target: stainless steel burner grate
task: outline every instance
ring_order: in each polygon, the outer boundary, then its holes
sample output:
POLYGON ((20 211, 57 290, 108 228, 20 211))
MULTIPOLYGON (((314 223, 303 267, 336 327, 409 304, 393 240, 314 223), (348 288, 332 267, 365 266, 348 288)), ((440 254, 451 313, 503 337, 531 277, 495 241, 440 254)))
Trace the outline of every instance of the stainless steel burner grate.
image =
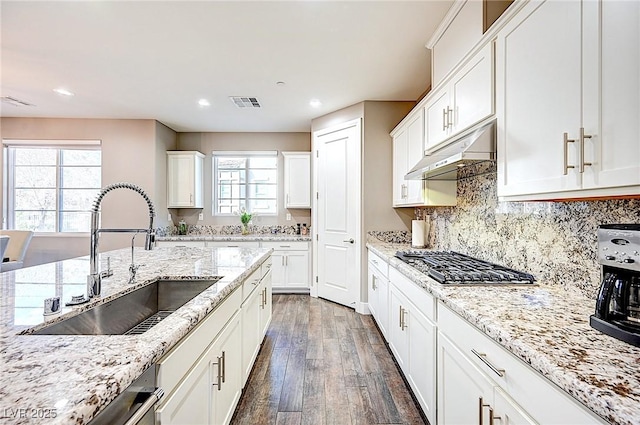
POLYGON ((142 334, 154 326, 174 312, 166 310, 164 311, 160 311, 153 315, 148 318, 139 324, 127 331, 124 335, 138 335, 142 334))

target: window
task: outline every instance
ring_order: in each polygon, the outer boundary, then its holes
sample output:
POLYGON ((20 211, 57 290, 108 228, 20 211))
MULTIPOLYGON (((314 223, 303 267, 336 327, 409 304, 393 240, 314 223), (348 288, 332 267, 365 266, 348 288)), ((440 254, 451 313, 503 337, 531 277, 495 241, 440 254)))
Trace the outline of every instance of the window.
POLYGON ((21 141, 17 143, 6 142, 7 172, 7 212, 8 228, 41 232, 88 232, 90 228, 90 208, 101 187, 101 154, 99 142, 90 142, 79 144, 75 142, 71 145, 57 145, 33 142, 29 144, 21 141))
POLYGON ((277 152, 273 151, 266 152, 213 152, 214 186, 213 200, 214 204, 212 208, 214 215, 233 215, 243 208, 253 213, 257 213, 261 215, 277 215, 277 152))

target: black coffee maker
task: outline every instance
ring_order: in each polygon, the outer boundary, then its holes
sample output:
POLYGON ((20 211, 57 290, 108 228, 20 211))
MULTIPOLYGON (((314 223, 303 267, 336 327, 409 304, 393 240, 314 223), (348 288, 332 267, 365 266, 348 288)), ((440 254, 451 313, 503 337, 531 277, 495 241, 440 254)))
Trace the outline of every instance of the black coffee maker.
POLYGON ((640 346, 640 224, 612 224, 610 225, 601 225, 598 231, 598 259, 602 267, 602 281, 597 300, 595 314, 590 317, 590 326, 606 334, 636 346, 640 346))

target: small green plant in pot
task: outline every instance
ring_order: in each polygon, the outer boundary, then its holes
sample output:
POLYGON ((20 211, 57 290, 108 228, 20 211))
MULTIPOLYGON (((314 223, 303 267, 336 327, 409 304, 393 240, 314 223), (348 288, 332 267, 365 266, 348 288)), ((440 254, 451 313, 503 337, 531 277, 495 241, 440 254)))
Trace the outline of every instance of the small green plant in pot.
POLYGON ((245 235, 249 233, 249 225, 253 217, 253 214, 249 212, 243 207, 239 212, 240 218, 242 224, 241 229, 243 235, 245 235))

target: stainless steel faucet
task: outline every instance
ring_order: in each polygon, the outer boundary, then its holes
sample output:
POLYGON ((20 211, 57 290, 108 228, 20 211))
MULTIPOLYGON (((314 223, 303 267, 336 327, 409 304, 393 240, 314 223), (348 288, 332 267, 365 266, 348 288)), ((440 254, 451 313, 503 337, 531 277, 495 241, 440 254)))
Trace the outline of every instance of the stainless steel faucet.
POLYGON ((110 276, 109 271, 101 272, 98 260, 98 242, 100 233, 146 233, 145 250, 152 250, 155 238, 155 234, 153 226, 153 222, 155 215, 155 209, 153 203, 147 194, 139 187, 130 183, 120 182, 103 188, 92 205, 91 214, 91 230, 90 253, 90 272, 87 278, 87 299, 101 294, 101 284, 104 277, 110 276), (130 189, 141 195, 147 203, 149 210, 149 224, 148 229, 99 229, 100 205, 105 195, 112 190, 121 188, 130 189))

